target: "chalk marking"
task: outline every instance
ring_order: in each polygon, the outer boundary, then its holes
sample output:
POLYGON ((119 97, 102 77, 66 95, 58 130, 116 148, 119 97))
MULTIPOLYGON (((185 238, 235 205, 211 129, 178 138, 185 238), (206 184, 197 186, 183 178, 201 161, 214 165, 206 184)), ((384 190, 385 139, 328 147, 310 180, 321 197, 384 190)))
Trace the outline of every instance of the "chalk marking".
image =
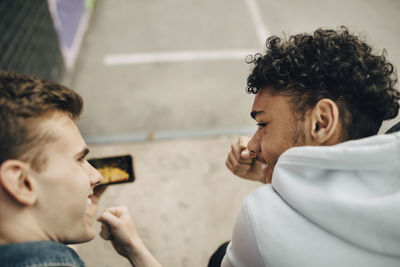
POLYGON ((152 63, 180 62, 208 61, 225 60, 244 60, 247 55, 252 55, 258 52, 256 50, 248 49, 229 49, 227 50, 219 50, 197 51, 189 51, 191 50, 183 51, 159 52, 139 53, 123 54, 113 55, 109 55, 105 56, 103 60, 104 64, 108 66, 125 65, 147 64, 152 63))

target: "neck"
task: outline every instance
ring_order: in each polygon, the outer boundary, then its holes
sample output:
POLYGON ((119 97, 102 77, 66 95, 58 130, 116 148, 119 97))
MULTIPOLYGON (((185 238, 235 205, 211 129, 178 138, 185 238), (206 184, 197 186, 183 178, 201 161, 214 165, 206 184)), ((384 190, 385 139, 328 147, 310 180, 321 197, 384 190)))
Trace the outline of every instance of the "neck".
POLYGON ((0 233, 0 244, 23 242, 37 241, 50 240, 49 236, 47 236, 45 232, 41 230, 39 226, 37 221, 31 215, 27 208, 21 207, 14 209, 8 208, 3 205, 0 208, 0 222, 1 226, 0 233))

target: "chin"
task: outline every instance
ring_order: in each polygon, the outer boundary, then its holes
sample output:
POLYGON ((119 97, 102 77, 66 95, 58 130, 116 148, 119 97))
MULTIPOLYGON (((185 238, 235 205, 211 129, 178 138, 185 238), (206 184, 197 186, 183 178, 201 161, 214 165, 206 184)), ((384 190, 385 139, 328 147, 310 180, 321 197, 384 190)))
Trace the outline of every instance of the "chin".
POLYGON ((87 235, 84 237, 82 242, 87 242, 93 239, 94 239, 95 235, 95 229, 92 227, 90 227, 87 231, 87 235))
POLYGON ((72 237, 61 243, 68 244, 78 244, 87 242, 92 240, 95 236, 95 229, 92 227, 88 227, 90 228, 85 229, 84 233, 82 233, 74 237, 72 237))
POLYGON ((94 234, 86 237, 82 237, 74 239, 73 239, 66 241, 62 242, 65 244, 78 244, 87 242, 92 240, 95 236, 94 234))

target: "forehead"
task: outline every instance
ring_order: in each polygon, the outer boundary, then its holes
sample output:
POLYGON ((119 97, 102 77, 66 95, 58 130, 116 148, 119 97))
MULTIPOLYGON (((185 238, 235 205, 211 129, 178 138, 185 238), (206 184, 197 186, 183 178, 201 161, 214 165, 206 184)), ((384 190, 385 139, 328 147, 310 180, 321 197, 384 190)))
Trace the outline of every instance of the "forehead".
POLYGON ((289 102, 290 98, 288 96, 276 94, 272 94, 268 87, 259 91, 255 96, 252 108, 252 117, 263 114, 270 114, 281 115, 292 114, 292 110, 289 102))
POLYGON ((46 151, 51 152, 62 152, 69 153, 81 149, 86 146, 86 145, 74 121, 66 114, 57 112, 46 116, 42 118, 40 123, 38 127, 39 135, 41 135, 45 138, 42 141, 45 146, 46 151))

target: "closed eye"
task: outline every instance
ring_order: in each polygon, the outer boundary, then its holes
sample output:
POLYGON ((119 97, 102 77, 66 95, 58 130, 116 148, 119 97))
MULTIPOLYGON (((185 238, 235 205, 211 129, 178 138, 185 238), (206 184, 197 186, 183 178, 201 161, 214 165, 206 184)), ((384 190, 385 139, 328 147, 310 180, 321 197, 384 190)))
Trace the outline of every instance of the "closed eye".
POLYGON ((77 160, 81 162, 85 160, 86 159, 86 155, 82 155, 84 156, 79 157, 77 160))
POLYGON ((258 128, 260 128, 260 129, 265 127, 266 125, 267 127, 267 123, 257 123, 258 128))
POLYGON ((82 151, 77 154, 76 159, 79 162, 84 162, 86 159, 87 154, 89 153, 89 149, 88 148, 84 148, 82 151))

